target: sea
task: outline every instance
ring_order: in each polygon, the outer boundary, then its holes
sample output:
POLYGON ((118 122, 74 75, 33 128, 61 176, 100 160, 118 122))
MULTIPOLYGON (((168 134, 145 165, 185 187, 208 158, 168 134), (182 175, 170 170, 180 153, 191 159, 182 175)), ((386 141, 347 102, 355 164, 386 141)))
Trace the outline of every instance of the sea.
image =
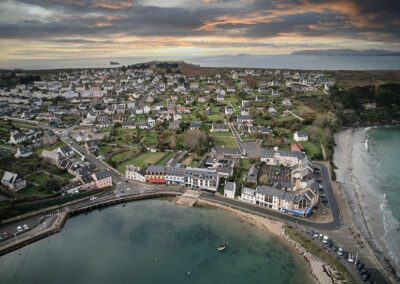
POLYGON ((373 239, 380 249, 392 259, 392 263, 396 266, 398 274, 400 270, 400 160, 400 127, 370 127, 357 129, 352 131, 352 135, 347 137, 345 132, 336 136, 336 142, 342 145, 348 143, 348 150, 344 150, 340 145, 336 147, 334 160, 335 164, 338 168, 337 173, 337 179, 348 187, 348 189, 357 191, 359 200, 367 225, 373 239), (343 158, 348 154, 348 159, 343 158))
POLYGON ((268 233, 224 210, 210 207, 182 207, 167 199, 154 199, 110 207, 71 218, 60 233, 51 236, 0 258, 0 283, 147 283, 314 283, 305 260, 268 233), (221 242, 228 244, 224 251, 220 252, 216 249, 221 242))
POLYGON ((202 56, 185 56, 167 57, 163 56, 145 57, 140 57, 76 58, 42 59, 10 60, 4 60, 0 62, 0 69, 50 69, 73 68, 101 68, 110 67, 110 61, 118 62, 121 66, 158 60, 159 61, 183 61, 205 67, 233 67, 256 68, 290 69, 313 70, 400 70, 400 56, 342 56, 301 55, 297 54, 289 55, 285 54, 279 55, 251 55, 244 54, 240 55, 202 56))

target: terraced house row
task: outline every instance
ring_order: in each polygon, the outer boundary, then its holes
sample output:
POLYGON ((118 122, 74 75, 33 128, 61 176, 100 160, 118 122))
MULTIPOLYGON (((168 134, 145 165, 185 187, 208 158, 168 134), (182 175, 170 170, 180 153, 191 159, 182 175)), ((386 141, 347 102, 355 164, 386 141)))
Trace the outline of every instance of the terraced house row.
POLYGON ((143 181, 151 183, 181 185, 186 187, 214 191, 218 188, 220 177, 219 173, 215 169, 197 168, 170 167, 154 165, 146 168, 147 169, 142 170, 136 167, 128 166, 126 170, 126 177, 129 179, 143 182, 143 181))

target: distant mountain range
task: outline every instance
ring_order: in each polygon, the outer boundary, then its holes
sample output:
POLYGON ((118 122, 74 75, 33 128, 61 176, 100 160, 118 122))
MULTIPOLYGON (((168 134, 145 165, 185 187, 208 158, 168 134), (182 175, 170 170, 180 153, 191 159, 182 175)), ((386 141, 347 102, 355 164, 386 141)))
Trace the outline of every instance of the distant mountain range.
POLYGON ((344 49, 326 49, 324 50, 305 50, 297 51, 290 53, 293 55, 308 55, 329 56, 400 56, 400 51, 379 50, 375 49, 362 50, 344 49))

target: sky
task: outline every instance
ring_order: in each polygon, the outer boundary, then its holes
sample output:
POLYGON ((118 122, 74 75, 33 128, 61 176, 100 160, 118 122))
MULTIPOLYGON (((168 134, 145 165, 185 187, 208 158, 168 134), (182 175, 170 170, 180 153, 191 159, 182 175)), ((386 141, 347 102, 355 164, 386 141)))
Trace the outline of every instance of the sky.
POLYGON ((400 0, 340 0, 336 1, 322 0, 295 1, 285 0, 150 0, 0 0, 0 66, 2 61, 79 58, 130 57, 173 57, 208 56, 230 54, 284 54, 299 50, 310 49, 327 49, 336 48, 400 50, 400 0))

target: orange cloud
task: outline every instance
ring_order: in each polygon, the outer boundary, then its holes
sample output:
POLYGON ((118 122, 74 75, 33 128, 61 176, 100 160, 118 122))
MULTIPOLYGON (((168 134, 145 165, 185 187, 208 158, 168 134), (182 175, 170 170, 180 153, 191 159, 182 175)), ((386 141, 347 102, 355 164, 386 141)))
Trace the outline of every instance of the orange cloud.
POLYGON ((91 7, 96 8, 102 8, 115 10, 122 9, 131 8, 133 5, 133 1, 121 1, 115 2, 109 1, 105 1, 101 0, 103 1, 97 1, 93 3, 92 3, 91 7))

